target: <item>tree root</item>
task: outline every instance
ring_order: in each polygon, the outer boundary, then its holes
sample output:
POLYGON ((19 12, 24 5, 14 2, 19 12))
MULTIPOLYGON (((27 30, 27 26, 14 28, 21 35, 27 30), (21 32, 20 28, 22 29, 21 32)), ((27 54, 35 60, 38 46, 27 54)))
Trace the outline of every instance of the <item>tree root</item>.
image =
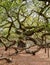
POLYGON ((12 61, 12 59, 7 57, 0 57, 0 60, 5 60, 9 63, 13 62, 12 61))

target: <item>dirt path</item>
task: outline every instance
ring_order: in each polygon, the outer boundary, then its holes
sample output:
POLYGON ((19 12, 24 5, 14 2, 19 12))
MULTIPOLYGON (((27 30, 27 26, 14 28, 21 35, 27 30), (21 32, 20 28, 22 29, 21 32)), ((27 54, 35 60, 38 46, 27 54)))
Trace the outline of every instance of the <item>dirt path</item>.
POLYGON ((13 51, 15 50, 10 49, 12 50, 9 50, 6 52, 5 53, 2 47, 0 50, 0 55, 3 54, 5 54, 2 56, 5 56, 12 58, 12 62, 11 63, 7 63, 5 60, 1 60, 0 63, 0 65, 50 65, 50 56, 48 59, 47 52, 45 55, 44 50, 45 49, 41 49, 35 56, 29 54, 25 54, 25 52, 23 52, 17 55, 9 56, 7 55, 9 55, 9 51, 10 51, 10 54, 15 52, 13 51), (2 50, 2 51, 1 52, 1 50, 2 50))

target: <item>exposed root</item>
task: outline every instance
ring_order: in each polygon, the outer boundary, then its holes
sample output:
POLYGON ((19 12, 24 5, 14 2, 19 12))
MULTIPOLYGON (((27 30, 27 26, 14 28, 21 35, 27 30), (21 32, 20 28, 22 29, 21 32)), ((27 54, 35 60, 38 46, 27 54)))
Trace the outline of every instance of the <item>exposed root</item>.
POLYGON ((12 62, 12 59, 7 57, 0 57, 0 60, 5 60, 9 63, 12 62))

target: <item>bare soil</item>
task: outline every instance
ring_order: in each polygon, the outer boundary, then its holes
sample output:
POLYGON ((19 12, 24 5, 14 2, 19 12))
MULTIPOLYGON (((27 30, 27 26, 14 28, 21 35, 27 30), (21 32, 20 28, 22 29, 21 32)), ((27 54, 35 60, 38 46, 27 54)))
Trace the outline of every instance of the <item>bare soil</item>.
MULTIPOLYGON (((6 51, 4 51, 4 47, 1 47, 0 50, 0 58, 2 56, 11 58, 13 60, 11 61, 13 62, 9 63, 5 60, 0 60, 0 65, 50 65, 50 56, 49 59, 47 54, 48 52, 48 49, 46 54, 44 49, 41 49, 39 52, 38 51, 34 57, 32 54, 26 54, 25 51, 22 52, 16 55, 17 54, 13 54, 15 51, 12 49, 10 49, 6 51), (12 56, 11 57, 11 55, 12 55, 12 56)), ((31 49, 33 50, 35 48, 32 47, 31 49)))

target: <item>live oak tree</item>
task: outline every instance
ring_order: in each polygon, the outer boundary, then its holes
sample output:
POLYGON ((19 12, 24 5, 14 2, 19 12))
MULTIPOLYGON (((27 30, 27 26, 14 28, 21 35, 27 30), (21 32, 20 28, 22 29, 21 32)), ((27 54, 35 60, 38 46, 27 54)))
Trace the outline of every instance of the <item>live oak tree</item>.
MULTIPOLYGON (((32 41, 34 44, 39 46, 40 48, 33 52, 31 52, 34 56, 35 54, 35 53, 39 51, 42 47, 46 47, 45 43, 43 46, 43 36, 44 38, 46 35, 50 35, 50 0, 3 0, 5 1, 1 0, 0 3, 0 39, 1 45, 2 43, 5 48, 5 50, 7 50, 12 47, 12 48, 16 50, 17 54, 18 52, 17 47, 13 47, 14 45, 18 45, 17 44, 20 40, 20 43, 24 43, 24 41, 32 41), (36 44, 38 43, 36 40, 40 41, 38 40, 39 38, 42 42, 39 42, 41 44, 36 44), (21 36, 22 40, 19 39, 21 36), (4 43, 8 43, 8 45, 6 44, 4 43), (46 4, 47 3, 49 4, 46 4)), ((20 51, 27 49, 27 48, 22 47, 24 48, 20 51)))

